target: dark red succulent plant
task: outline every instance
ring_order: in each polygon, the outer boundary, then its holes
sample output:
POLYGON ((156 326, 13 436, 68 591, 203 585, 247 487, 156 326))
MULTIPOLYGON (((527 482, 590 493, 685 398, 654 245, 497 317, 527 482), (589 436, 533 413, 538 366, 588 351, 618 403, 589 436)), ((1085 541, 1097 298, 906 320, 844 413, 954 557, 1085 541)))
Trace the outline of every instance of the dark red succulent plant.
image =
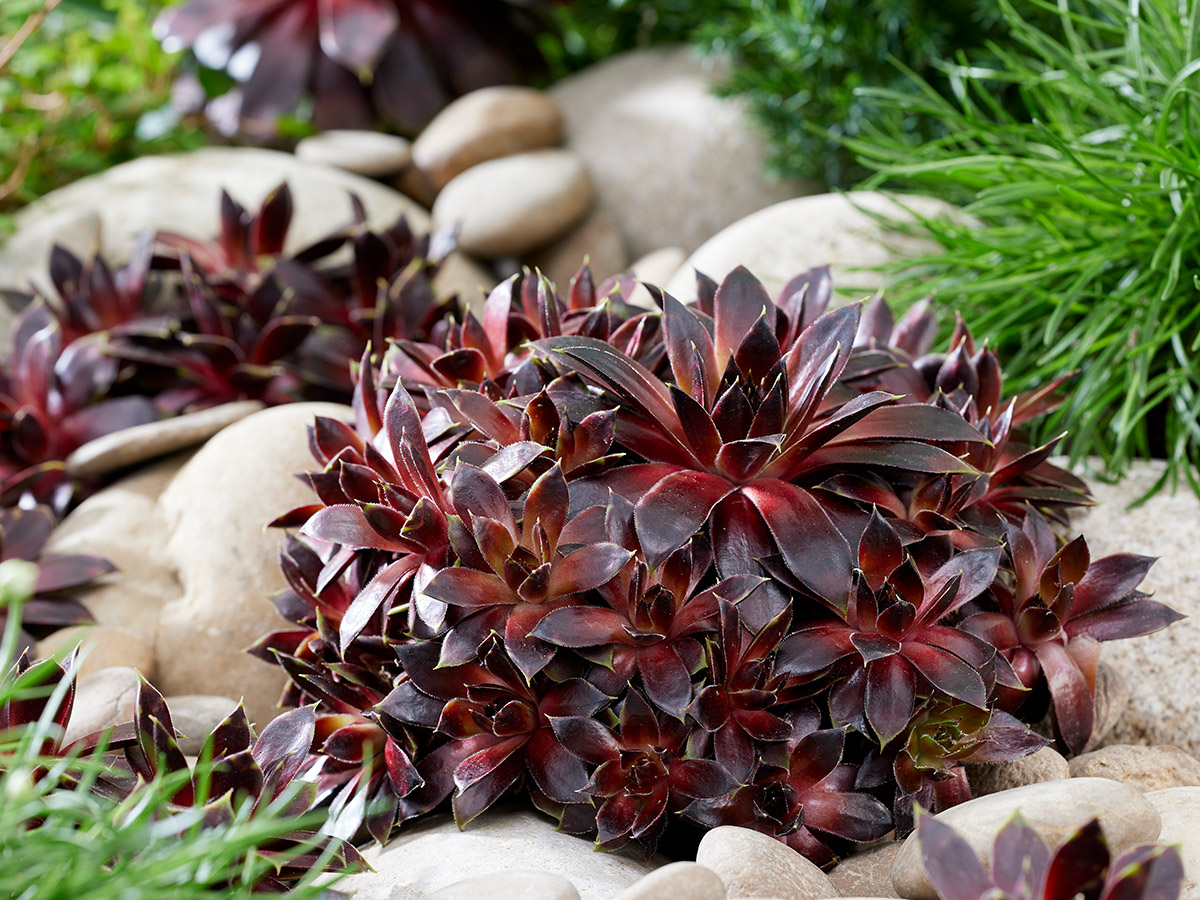
POLYGON ((194 0, 164 12, 156 23, 156 33, 168 48, 218 43, 224 46, 217 60, 210 50, 201 61, 240 75, 244 83, 235 89, 237 122, 250 135, 270 136, 279 116, 294 112, 303 101, 312 100, 312 119, 318 128, 371 128, 378 122, 403 132, 415 132, 455 96, 489 85, 512 83, 542 64, 535 37, 548 26, 538 3, 519 0, 315 0, 251 2, 243 0, 194 0))
POLYGON ((986 868, 965 840, 948 825, 929 814, 918 815, 917 834, 925 870, 940 900, 980 900, 985 897, 1003 897, 1015 900, 1115 900, 1122 897, 1131 900, 1178 900, 1184 880, 1183 864, 1177 847, 1151 844, 1136 847, 1113 860, 1099 820, 1091 820, 1052 850, 1017 812, 999 832, 992 847, 990 866, 986 868))

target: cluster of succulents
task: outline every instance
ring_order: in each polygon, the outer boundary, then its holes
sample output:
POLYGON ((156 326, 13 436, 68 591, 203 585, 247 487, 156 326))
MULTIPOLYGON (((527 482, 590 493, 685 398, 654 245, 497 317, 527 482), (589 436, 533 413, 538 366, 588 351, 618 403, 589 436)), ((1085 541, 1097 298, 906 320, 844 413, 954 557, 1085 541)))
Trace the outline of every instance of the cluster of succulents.
POLYGON ((347 837, 360 826, 381 842, 401 823, 449 803, 461 825, 514 792, 606 850, 639 840, 650 854, 674 820, 758 829, 826 865, 859 843, 911 828, 914 808, 943 809, 970 797, 963 762, 1000 762, 1033 752, 1048 742, 1029 727, 1048 718, 1065 748, 1079 753, 1091 736, 1100 643, 1156 631, 1179 616, 1137 590, 1152 560, 1123 553, 1091 561, 1084 539, 1060 536, 1068 509, 1090 502, 1084 484, 1049 461, 1056 443, 1028 446, 1019 426, 1054 406, 1053 388, 1006 399, 998 358, 959 322, 946 352, 930 352, 935 329, 929 310, 918 306, 897 321, 882 300, 830 309, 831 281, 825 268, 798 275, 774 301, 752 274, 738 268, 719 285, 702 276, 691 307, 650 286, 657 311, 630 308, 620 282, 596 287, 585 267, 562 298, 546 279, 526 271, 499 285, 483 308, 428 339, 372 345, 358 366, 351 423, 319 417, 311 429, 313 503, 285 513, 274 524, 296 530, 281 558, 288 586, 275 602, 294 627, 265 636, 252 651, 288 671, 284 705, 316 703, 323 787, 347 837))
POLYGON ((271 135, 280 115, 295 113, 302 104, 311 106, 309 117, 318 128, 368 128, 378 124, 407 133, 416 132, 454 97, 487 86, 512 83, 544 66, 536 38, 551 25, 541 2, 528 0, 269 0, 192 0, 162 12, 154 30, 167 49, 195 48, 203 63, 227 70, 242 82, 221 99, 229 108, 218 118, 249 134, 271 135))
POLYGON ((1153 898, 1178 900, 1184 883, 1184 867, 1177 847, 1159 844, 1135 846, 1113 861, 1100 821, 1093 819, 1052 850, 1020 814, 1016 813, 997 835, 986 868, 964 838, 934 816, 919 815, 916 831, 924 867, 940 900, 981 900, 986 897, 1004 897, 1016 900, 1069 900, 1080 896, 1092 900, 1115 900, 1119 898, 1153 898))
MULTIPOLYGON (((32 663, 24 652, 5 676, 5 685, 28 688, 0 703, 0 733, 8 737, 44 722, 50 728, 38 754, 46 764, 29 773, 31 778, 56 778, 55 788, 75 790, 81 787, 109 800, 134 804, 149 782, 169 777, 180 783, 169 804, 158 809, 164 833, 172 828, 171 818, 177 818, 182 831, 196 826, 215 828, 231 823, 236 816, 255 817, 275 805, 270 814, 298 817, 310 810, 317 799, 315 781, 306 776, 314 763, 309 751, 316 737, 316 718, 311 706, 286 712, 271 722, 256 737, 240 705, 204 739, 198 761, 193 767, 182 752, 169 710, 161 694, 143 680, 139 684, 134 721, 65 742, 76 697, 73 657, 61 663, 53 659, 32 663), (106 763, 102 774, 81 761, 106 763), (52 760, 62 761, 50 771, 52 760)), ((254 889, 266 893, 282 893, 317 866, 326 871, 355 870, 365 864, 353 845, 327 834, 299 830, 262 845, 256 852, 270 864, 254 889)), ((5 769, 5 757, 0 753, 0 772, 5 769)))
POLYGON ((80 445, 109 433, 177 414, 240 399, 257 399, 272 404, 308 399, 348 400, 352 389, 349 370, 368 344, 381 347, 388 340, 429 339, 454 304, 454 297, 437 298, 430 281, 453 246, 453 230, 417 236, 403 219, 379 233, 366 227, 363 207, 355 200, 353 221, 293 255, 283 251, 294 211, 290 190, 282 184, 254 214, 223 194, 220 237, 209 243, 170 233, 145 237, 129 261, 115 271, 100 257, 84 261, 56 246, 49 271, 55 290, 44 297, 6 290, 8 302, 23 309, 13 329, 10 349, 0 369, 0 505, 7 507, 33 499, 61 513, 81 495, 62 463, 80 445))

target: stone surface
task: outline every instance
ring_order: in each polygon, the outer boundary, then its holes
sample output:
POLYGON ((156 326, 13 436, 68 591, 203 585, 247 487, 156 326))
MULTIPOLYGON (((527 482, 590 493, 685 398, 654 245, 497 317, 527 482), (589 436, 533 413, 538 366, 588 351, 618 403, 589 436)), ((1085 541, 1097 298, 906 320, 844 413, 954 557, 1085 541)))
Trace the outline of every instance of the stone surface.
POLYGON ((564 234, 584 216, 592 202, 593 192, 589 178, 578 158, 565 150, 541 150, 488 161, 466 171, 449 183, 438 196, 433 208, 434 224, 439 227, 456 222, 460 224, 459 247, 462 251, 489 259, 522 254, 547 244, 564 234))
POLYGON ((714 871, 700 864, 684 861, 667 865, 648 875, 616 896, 613 900, 725 900, 726 894, 723 882, 714 871))
POLYGON ((410 165, 392 182, 398 190, 427 210, 431 209, 438 193, 426 175, 414 165, 410 165))
POLYGON ((771 837, 750 829, 721 825, 704 835, 697 851, 696 862, 714 871, 722 880, 729 898, 776 897, 786 900, 813 900, 838 897, 838 893, 825 873, 799 853, 771 837))
POLYGON ((415 231, 429 228, 429 216, 418 204, 391 188, 361 176, 301 160, 290 154, 251 148, 209 147, 188 154, 141 157, 52 192, 20 211, 15 218, 19 236, 31 228, 41 239, 17 238, 0 248, 0 285, 24 283, 28 273, 43 270, 57 232, 44 226, 47 217, 68 209, 79 215, 97 215, 102 223, 101 248, 111 263, 125 261, 139 236, 146 230, 174 230, 204 240, 219 234, 220 189, 225 188, 239 203, 256 209, 268 193, 287 180, 294 196, 295 212, 285 249, 288 253, 307 246, 352 219, 351 191, 362 199, 371 227, 388 227, 404 214, 415 231))
POLYGON ((295 156, 304 161, 333 167, 369 177, 381 177, 401 172, 410 164, 412 157, 412 143, 403 137, 378 132, 353 130, 329 130, 301 140, 295 148, 295 156))
POLYGON ((579 894, 571 883, 561 876, 550 872, 530 869, 491 873, 461 881, 428 895, 431 900, 579 900, 579 894))
MULTIPOLYGON (((786 201, 753 213, 727 227, 696 250, 665 287, 682 302, 696 299, 695 269, 718 281, 739 265, 744 265, 762 281, 773 298, 794 275, 816 266, 831 264, 835 290, 855 300, 873 293, 880 285, 880 274, 867 271, 850 272, 851 268, 876 266, 907 256, 932 252, 937 248, 927 241, 905 235, 887 234, 872 214, 886 214, 900 219, 911 218, 900 205, 881 193, 857 191, 846 194, 823 194, 786 201)), ((950 215, 955 209, 944 202, 925 197, 911 196, 902 198, 904 204, 924 216, 950 215)))
POLYGON ((1093 733, 1083 750, 1087 752, 1103 745, 1120 721, 1129 705, 1130 689, 1126 678, 1110 663, 1102 659, 1098 668, 1094 701, 1094 724, 1093 733))
POLYGON ((1178 844, 1184 868, 1184 877, 1179 896, 1183 898, 1195 897, 1200 889, 1200 787, 1177 787, 1148 793, 1144 796, 1154 807, 1161 817, 1162 827, 1158 839, 1161 843, 1178 844))
MULTIPOLYGON (((688 254, 679 247, 665 247, 647 254, 631 264, 629 270, 639 282, 664 287, 685 262, 688 254)), ((626 300, 630 305, 656 311, 657 307, 643 284, 638 284, 626 300)))
POLYGON ((67 725, 64 744, 70 743, 89 734, 134 719, 139 682, 138 673, 132 668, 119 666, 104 669, 80 678, 77 684, 71 718, 67 725))
POLYGON ((607 278, 624 270, 628 262, 624 239, 618 221, 608 211, 598 210, 592 213, 569 233, 547 248, 535 252, 526 258, 526 263, 541 270, 563 293, 567 290, 572 279, 587 257, 597 287, 607 278))
POLYGON ((164 698, 172 717, 172 723, 179 736, 179 746, 186 755, 199 755, 205 738, 238 706, 238 702, 228 697, 192 694, 164 698))
POLYGON ((567 146, 580 155, 595 183, 599 206, 613 212, 622 223, 631 253, 638 257, 663 246, 679 246, 691 251, 724 227, 761 208, 813 190, 812 186, 797 182, 771 180, 764 172, 769 142, 749 120, 742 100, 716 98, 710 90, 728 70, 720 58, 699 59, 690 48, 632 50, 611 58, 556 83, 551 90, 567 121, 567 146))
POLYGON ((1123 782, 1145 792, 1188 786, 1200 786, 1200 760, 1180 749, 1169 745, 1145 746, 1116 744, 1085 754, 1069 761, 1071 777, 1101 777, 1123 782))
POLYGON ((902 846, 901 841, 889 841, 868 848, 843 859, 828 872, 828 877, 840 895, 844 897, 872 896, 877 897, 898 897, 892 884, 891 875, 893 863, 902 846))
POLYGON ((483 302, 498 282, 491 272, 462 254, 453 252, 443 263, 432 283, 439 297, 452 293, 457 293, 462 304, 480 316, 482 310, 483 302))
POLYGON ((1149 490, 1164 472, 1163 461, 1133 462, 1126 477, 1117 484, 1090 481, 1098 505, 1072 517, 1072 527, 1086 535, 1092 559, 1123 551, 1159 557, 1140 589, 1189 617, 1153 635, 1104 643, 1103 658, 1129 684, 1129 706, 1108 737, 1109 742, 1147 745, 1170 744, 1200 755, 1200 692, 1180 688, 1200 682, 1200 557, 1200 547, 1195 540, 1194 523, 1200 522, 1200 502, 1184 482, 1173 495, 1166 489, 1135 509, 1126 508, 1149 490))
MULTIPOLYGON (((1162 825, 1159 815, 1142 793, 1127 785, 1101 778, 1072 778, 1063 780, 1030 785, 974 799, 938 814, 937 818, 956 828, 987 867, 996 835, 1017 809, 1048 845, 1056 846, 1093 817, 1099 817, 1113 857, 1138 844, 1155 841, 1162 825)), ((911 900, 937 900, 937 895, 924 871, 915 833, 906 839, 896 858, 893 869, 893 885, 899 896, 911 900)))
POLYGON ((1028 756, 999 763, 967 763, 965 766, 972 794, 976 796, 982 796, 1032 784, 1065 779, 1074 774, 1065 758, 1051 747, 1046 747, 1028 756))
POLYGON ((197 452, 165 489, 158 503, 168 532, 164 548, 177 573, 183 594, 161 608, 156 639, 160 689, 165 695, 201 693, 244 698, 248 716, 261 727, 278 713, 276 704, 286 678, 281 670, 243 652, 266 632, 285 626, 268 597, 286 587, 277 558, 286 538, 282 530, 264 528, 268 522, 293 507, 312 500, 312 489, 294 476, 315 466, 307 446, 306 429, 316 414, 353 420, 349 407, 326 403, 300 403, 263 410, 223 430, 197 452))
POLYGON ((498 86, 477 90, 460 97, 442 110, 426 127, 413 144, 412 155, 415 166, 425 173, 435 190, 439 190, 464 171, 484 161, 557 145, 563 136, 563 118, 557 104, 550 96, 534 89, 514 86, 498 86))
MULTIPOLYGON (((31 285, 46 294, 54 290, 48 271, 51 248, 57 243, 81 258, 93 255, 100 246, 101 234, 101 219, 95 210, 83 208, 63 208, 40 217, 23 226, 0 246, 0 288, 27 291, 31 285)), ((0 316, 8 311, 0 302, 0 316)))
POLYGON ((121 628, 98 625, 80 625, 61 629, 37 643, 37 657, 42 658, 69 652, 76 646, 80 647, 79 673, 81 677, 112 667, 124 666, 137 670, 148 680, 153 681, 156 671, 153 643, 144 637, 121 628))
POLYGON ((657 868, 659 863, 647 862, 635 848, 614 853, 595 853, 591 841, 557 832, 552 821, 529 810, 493 809, 460 831, 449 815, 435 815, 405 826, 384 849, 372 845, 363 854, 375 871, 351 876, 338 883, 338 889, 352 894, 355 900, 422 900, 461 880, 510 870, 539 869, 567 874, 583 900, 609 900, 657 868))
POLYGON ((264 404, 259 401, 248 400, 224 404, 197 412, 118 431, 86 443, 73 452, 66 461, 67 469, 80 479, 100 477, 143 462, 200 444, 227 426, 263 408, 264 404))

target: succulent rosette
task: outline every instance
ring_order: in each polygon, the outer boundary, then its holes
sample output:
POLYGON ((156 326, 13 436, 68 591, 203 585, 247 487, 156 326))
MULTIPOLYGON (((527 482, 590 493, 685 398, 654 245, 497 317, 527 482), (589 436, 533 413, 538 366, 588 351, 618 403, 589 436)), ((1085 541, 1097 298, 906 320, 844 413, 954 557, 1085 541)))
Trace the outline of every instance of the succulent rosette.
POLYGON ((298 627, 266 637, 255 649, 290 672, 289 701, 312 702, 350 730, 318 752, 332 781, 370 783, 383 818, 339 804, 339 834, 350 836, 357 815, 374 837, 447 803, 464 825, 505 795, 522 794, 571 833, 592 835, 603 850, 638 841, 652 853, 679 817, 707 827, 734 823, 770 834, 824 865, 891 830, 911 831, 914 807, 947 808, 971 796, 962 765, 1016 759, 1048 743, 1032 730, 1052 697, 1060 736, 1069 749, 1090 735, 1093 665, 1100 642, 1163 628, 1176 614, 1135 590, 1150 561, 1131 556, 1089 562, 1050 525, 1071 505, 1089 502, 1082 484, 1023 442, 1018 423, 1053 404, 1049 392, 1007 400, 995 356, 960 327, 947 354, 929 352, 932 323, 921 309, 896 321, 880 303, 831 309, 828 271, 804 272, 773 299, 749 272, 738 268, 719 285, 702 278, 693 307, 651 287, 658 312, 629 309, 620 280, 596 287, 584 269, 564 297, 538 275, 524 272, 496 288, 482 312, 365 354, 357 370, 353 422, 318 419, 311 428, 316 499, 275 522, 300 531, 282 556, 290 587, 277 602, 298 627))
POLYGON ((525 0, 222 0, 192 0, 160 14, 155 32, 168 48, 194 47, 204 63, 229 70, 243 81, 232 93, 237 107, 233 117, 249 134, 271 134, 278 116, 295 112, 302 102, 311 102, 311 118, 318 128, 369 128, 378 123, 403 132, 415 132, 455 96, 486 86, 512 83, 543 65, 535 37, 549 25, 538 3, 525 0))

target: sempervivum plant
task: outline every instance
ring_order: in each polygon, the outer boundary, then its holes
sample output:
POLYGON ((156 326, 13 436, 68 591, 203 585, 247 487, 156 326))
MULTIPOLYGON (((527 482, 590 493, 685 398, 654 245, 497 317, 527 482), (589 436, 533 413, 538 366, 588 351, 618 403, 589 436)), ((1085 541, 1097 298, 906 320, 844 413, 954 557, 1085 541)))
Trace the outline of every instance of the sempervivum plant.
POLYGON ((293 113, 302 102, 311 101, 311 118, 318 128, 369 128, 377 122, 404 132, 416 131, 455 96, 486 86, 511 83, 543 65, 535 38, 550 24, 537 0, 251 0, 194 0, 164 11, 154 29, 167 48, 195 47, 203 63, 227 68, 244 82, 235 91, 236 109, 233 118, 251 134, 270 134, 279 115, 293 113))
POLYGON ((1179 900, 1185 872, 1177 847, 1151 844, 1136 847, 1113 860, 1099 820, 1091 820, 1052 850, 1018 812, 997 834, 991 854, 990 867, 985 867, 965 840, 948 825, 927 814, 918 816, 917 835, 925 869, 940 900, 979 900, 986 897, 1003 897, 1015 900, 1069 900, 1081 897, 1087 900, 1144 900, 1179 900))
POLYGON ((463 825, 507 793, 522 793, 572 833, 593 835, 604 850, 639 840, 651 853, 676 819, 757 828, 827 865, 858 843, 912 828, 913 807, 944 808, 970 797, 963 762, 1003 762, 1045 745, 1030 728, 1053 702, 1061 738, 1073 750, 1088 738, 1099 642, 1151 632, 1177 616, 1137 591, 1149 561, 1121 555, 1094 562, 1051 528, 1071 505, 1088 502, 1084 486, 1022 442, 1018 421, 1050 405, 1047 394, 1005 400, 997 358, 960 329, 948 354, 928 353, 932 322, 920 311, 895 323, 883 306, 829 308, 829 272, 805 272, 774 299, 742 268, 718 285, 702 278, 692 308, 652 287, 659 312, 636 312, 623 305, 618 284, 596 289, 584 270, 565 299, 532 274, 516 276, 489 296, 484 314, 362 359, 351 424, 318 417, 311 431, 316 499, 275 522, 299 530, 282 557, 289 587, 276 602, 297 627, 267 636, 254 649, 292 675, 284 702, 312 702, 342 730, 319 749, 342 835, 364 819, 372 836, 448 802, 463 825), (355 808, 345 795, 349 784, 364 785, 376 805, 355 808))

